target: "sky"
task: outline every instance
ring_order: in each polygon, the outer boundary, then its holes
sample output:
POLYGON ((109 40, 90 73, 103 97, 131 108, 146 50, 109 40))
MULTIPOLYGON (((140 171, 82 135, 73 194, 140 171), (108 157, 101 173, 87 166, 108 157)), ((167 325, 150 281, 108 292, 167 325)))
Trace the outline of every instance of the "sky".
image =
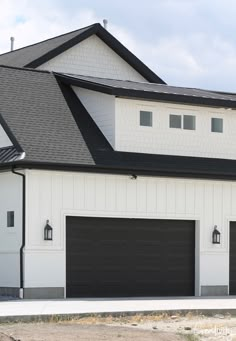
POLYGON ((108 30, 113 35, 157 74, 170 85, 193 87, 223 91, 236 92, 236 0, 147 0, 143 1, 125 0, 114 1, 106 0, 0 0, 0 54, 10 50, 10 37, 14 36, 15 40, 14 47, 19 48, 31 44, 98 22, 102 23, 105 17, 108 21, 108 30))

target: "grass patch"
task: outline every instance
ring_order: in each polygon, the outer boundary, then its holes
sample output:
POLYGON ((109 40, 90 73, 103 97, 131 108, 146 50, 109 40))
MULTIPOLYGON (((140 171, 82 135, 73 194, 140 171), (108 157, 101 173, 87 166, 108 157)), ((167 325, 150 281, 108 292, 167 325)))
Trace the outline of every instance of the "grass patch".
POLYGON ((187 341, 199 341, 200 340, 199 337, 193 334, 185 334, 183 335, 184 334, 180 335, 185 337, 187 341))
POLYGON ((61 314, 35 316, 13 317, 0 318, 0 324, 29 323, 41 323, 45 322, 52 323, 67 323, 90 324, 130 324, 134 323, 141 324, 147 322, 159 323, 157 321, 165 321, 167 322, 172 320, 175 321, 185 318, 192 320, 197 317, 198 318, 204 318, 204 315, 199 314, 190 312, 184 314, 180 312, 146 312, 142 313, 119 313, 81 314, 71 314, 59 315, 61 314))

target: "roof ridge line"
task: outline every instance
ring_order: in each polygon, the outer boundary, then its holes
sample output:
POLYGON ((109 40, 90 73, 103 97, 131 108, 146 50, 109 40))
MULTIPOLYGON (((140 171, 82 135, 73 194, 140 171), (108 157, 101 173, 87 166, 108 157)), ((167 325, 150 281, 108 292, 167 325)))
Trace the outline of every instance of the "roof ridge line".
POLYGON ((100 23, 95 23, 84 27, 82 27, 79 29, 78 29, 65 33, 49 38, 26 46, 24 46, 20 48, 0 54, 0 57, 4 55, 10 54, 23 49, 40 44, 44 42, 46 42, 63 36, 68 35, 75 32, 83 29, 87 29, 93 26, 100 25, 100 23))

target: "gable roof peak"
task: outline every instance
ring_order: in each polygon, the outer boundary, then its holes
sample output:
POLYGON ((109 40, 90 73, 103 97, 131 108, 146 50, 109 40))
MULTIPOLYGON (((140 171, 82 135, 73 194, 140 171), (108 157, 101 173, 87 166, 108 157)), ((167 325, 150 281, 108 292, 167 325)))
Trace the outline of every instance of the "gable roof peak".
POLYGON ((5 65, 19 67, 37 68, 38 67, 76 45, 85 40, 94 34, 98 37, 118 55, 148 81, 154 83, 165 84, 165 82, 159 77, 122 44, 108 31, 99 23, 95 23, 86 27, 63 34, 16 50, 0 55, 0 64, 5 65))

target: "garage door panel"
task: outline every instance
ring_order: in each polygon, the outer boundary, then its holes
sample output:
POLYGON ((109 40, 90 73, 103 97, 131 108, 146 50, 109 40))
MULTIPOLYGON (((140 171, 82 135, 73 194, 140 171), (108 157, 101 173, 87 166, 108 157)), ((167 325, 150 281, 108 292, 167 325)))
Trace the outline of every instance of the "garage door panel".
POLYGON ((67 217, 66 239, 67 259, 66 263, 67 273, 67 297, 144 296, 163 296, 194 295, 194 267, 195 229, 193 221, 183 221, 144 219, 89 218, 83 217, 67 217))

